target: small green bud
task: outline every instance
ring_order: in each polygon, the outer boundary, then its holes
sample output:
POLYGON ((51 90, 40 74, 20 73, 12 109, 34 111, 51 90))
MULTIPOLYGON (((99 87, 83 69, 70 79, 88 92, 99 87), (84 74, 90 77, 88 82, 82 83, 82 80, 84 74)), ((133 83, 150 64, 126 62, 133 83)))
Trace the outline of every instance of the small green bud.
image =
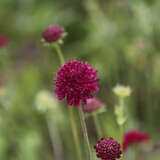
POLYGON ((52 96, 50 92, 45 90, 40 91, 36 96, 35 101, 35 103, 36 107, 38 111, 43 112, 47 112, 47 111, 56 109, 59 105, 58 101, 57 100, 54 96, 52 96))
POLYGON ((113 90, 114 94, 120 97, 126 97, 130 96, 131 92, 131 90, 129 86, 127 86, 117 85, 117 86, 113 88, 113 90))

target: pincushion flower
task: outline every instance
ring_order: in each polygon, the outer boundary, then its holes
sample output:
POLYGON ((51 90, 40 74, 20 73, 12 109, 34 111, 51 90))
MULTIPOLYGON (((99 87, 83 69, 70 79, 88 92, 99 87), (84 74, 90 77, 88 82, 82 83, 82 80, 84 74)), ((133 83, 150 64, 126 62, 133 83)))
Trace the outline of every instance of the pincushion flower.
POLYGON ((123 141, 123 150, 126 150, 129 146, 133 144, 137 144, 143 142, 149 141, 150 139, 148 135, 137 130, 133 130, 129 131, 124 134, 123 141))
POLYGON ((90 113, 95 111, 101 108, 102 106, 102 104, 100 100, 96 98, 90 98, 89 100, 88 98, 86 104, 82 105, 83 111, 86 113, 90 113))
POLYGON ((64 31, 60 26, 54 25, 50 25, 52 26, 48 26, 48 28, 46 28, 42 34, 43 39, 47 42, 50 43, 54 42, 60 39, 64 31))
POLYGON ((0 35, 0 47, 2 47, 6 46, 8 42, 8 38, 4 35, 0 35))
POLYGON ((66 98, 68 106, 69 105, 79 106, 81 101, 82 101, 82 104, 86 104, 87 99, 92 98, 93 98, 92 92, 97 92, 99 89, 97 85, 97 82, 101 79, 97 78, 97 76, 98 71, 97 70, 93 70, 93 66, 89 65, 88 64, 87 62, 77 61, 75 58, 73 61, 69 61, 64 65, 60 68, 55 79, 54 78, 55 83, 52 84, 56 86, 55 93, 60 101, 61 100, 65 98, 66 98))
POLYGON ((95 149, 97 153, 97 157, 100 158, 102 159, 100 160, 116 160, 116 159, 121 157, 122 152, 120 146, 120 145, 117 141, 112 138, 103 138, 94 146, 94 150, 95 149))

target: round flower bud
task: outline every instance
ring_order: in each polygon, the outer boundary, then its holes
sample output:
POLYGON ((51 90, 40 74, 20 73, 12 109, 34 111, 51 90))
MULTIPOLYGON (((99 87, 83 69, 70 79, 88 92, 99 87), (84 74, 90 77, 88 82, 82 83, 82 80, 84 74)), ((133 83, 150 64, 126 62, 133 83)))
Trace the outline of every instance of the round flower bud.
POLYGON ((113 92, 116 93, 114 94, 120 97, 125 97, 130 96, 131 92, 131 91, 130 87, 126 86, 118 85, 117 86, 113 88, 113 92))
POLYGON ((43 39, 47 42, 50 43, 54 42, 60 39, 64 31, 62 28, 56 25, 50 25, 52 26, 48 26, 48 28, 44 30, 44 32, 42 34, 43 39))
POLYGON ((54 109, 59 105, 57 99, 53 96, 51 95, 49 91, 43 90, 41 91, 36 95, 35 104, 37 108, 38 111, 42 112, 46 112, 52 109, 54 109))
POLYGON ((75 60, 68 62, 60 68, 57 74, 57 76, 54 80, 55 82, 56 83, 52 84, 56 86, 55 93, 60 101, 61 100, 64 98, 66 98, 68 106, 69 105, 79 106, 80 105, 80 101, 82 101, 83 104, 86 104, 87 99, 92 98, 94 98, 93 97, 91 93, 93 92, 97 92, 99 89, 97 85, 97 82, 101 79, 97 78, 97 76, 98 71, 97 70, 93 70, 93 68, 90 64, 89 66, 88 63, 75 60))
POLYGON ((0 35, 0 47, 3 47, 7 45, 8 43, 8 38, 4 35, 0 35))
POLYGON ((97 153, 97 157, 100 158, 102 159, 100 160, 115 160, 119 158, 120 158, 120 157, 122 153, 120 146, 120 145, 117 141, 112 138, 103 138, 99 141, 98 141, 97 145, 94 146, 94 150, 95 149, 97 153))
POLYGON ((83 104, 82 107, 84 112, 86 113, 90 113, 95 111, 101 108, 102 106, 102 104, 100 100, 96 98, 90 98, 89 100, 88 98, 86 104, 83 104))

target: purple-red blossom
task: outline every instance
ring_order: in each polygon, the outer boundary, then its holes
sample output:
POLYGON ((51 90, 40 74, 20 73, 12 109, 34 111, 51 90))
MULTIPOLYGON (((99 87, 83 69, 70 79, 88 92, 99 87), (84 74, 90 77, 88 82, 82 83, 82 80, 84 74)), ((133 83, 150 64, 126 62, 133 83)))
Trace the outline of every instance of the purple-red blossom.
POLYGON ((62 34, 64 31, 60 26, 54 25, 50 25, 52 26, 48 26, 48 28, 46 28, 42 34, 43 39, 47 42, 50 43, 54 42, 61 38, 62 34))
POLYGON ((0 35, 0 47, 3 47, 7 45, 8 43, 8 38, 4 35, 0 35))
POLYGON ((102 106, 102 104, 100 100, 96 98, 89 98, 91 99, 87 99, 87 103, 83 105, 82 104, 83 110, 86 114, 87 113, 93 112, 101 108, 102 106))
POLYGON ((150 139, 148 135, 137 130, 131 130, 129 131, 124 134, 123 141, 123 150, 125 151, 129 146, 133 144, 137 144, 141 142, 145 142, 150 140, 150 139))
POLYGON ((120 145, 117 141, 112 138, 103 138, 94 146, 94 150, 95 149, 97 153, 97 157, 100 158, 102 159, 100 160, 114 160, 121 157, 122 152, 121 149, 120 145))
POLYGON ((81 101, 82 101, 82 104, 86 104, 87 99, 92 98, 93 98, 92 92, 97 92, 99 89, 97 85, 97 82, 101 79, 97 78, 97 76, 98 71, 97 70, 93 70, 93 66, 89 65, 88 64, 87 62, 77 61, 75 58, 73 61, 69 61, 64 65, 60 68, 57 74, 57 77, 53 80, 56 82, 52 84, 56 86, 55 93, 60 101, 61 100, 64 98, 66 98, 68 106, 69 105, 79 106, 81 101))

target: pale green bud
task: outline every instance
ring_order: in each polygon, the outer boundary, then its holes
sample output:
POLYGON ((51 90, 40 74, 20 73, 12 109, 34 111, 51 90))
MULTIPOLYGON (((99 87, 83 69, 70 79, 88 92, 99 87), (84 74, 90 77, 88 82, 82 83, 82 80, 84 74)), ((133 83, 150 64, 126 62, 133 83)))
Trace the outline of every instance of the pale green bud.
POLYGON ((127 86, 117 85, 117 86, 113 88, 113 90, 114 94, 120 97, 126 97, 130 96, 131 92, 131 90, 129 86, 127 86))
POLYGON ((35 100, 35 104, 37 108, 38 111, 43 112, 47 112, 47 111, 56 109, 59 105, 59 104, 56 98, 53 96, 52 95, 49 91, 45 90, 43 90, 39 92, 38 93, 36 96, 35 100))

